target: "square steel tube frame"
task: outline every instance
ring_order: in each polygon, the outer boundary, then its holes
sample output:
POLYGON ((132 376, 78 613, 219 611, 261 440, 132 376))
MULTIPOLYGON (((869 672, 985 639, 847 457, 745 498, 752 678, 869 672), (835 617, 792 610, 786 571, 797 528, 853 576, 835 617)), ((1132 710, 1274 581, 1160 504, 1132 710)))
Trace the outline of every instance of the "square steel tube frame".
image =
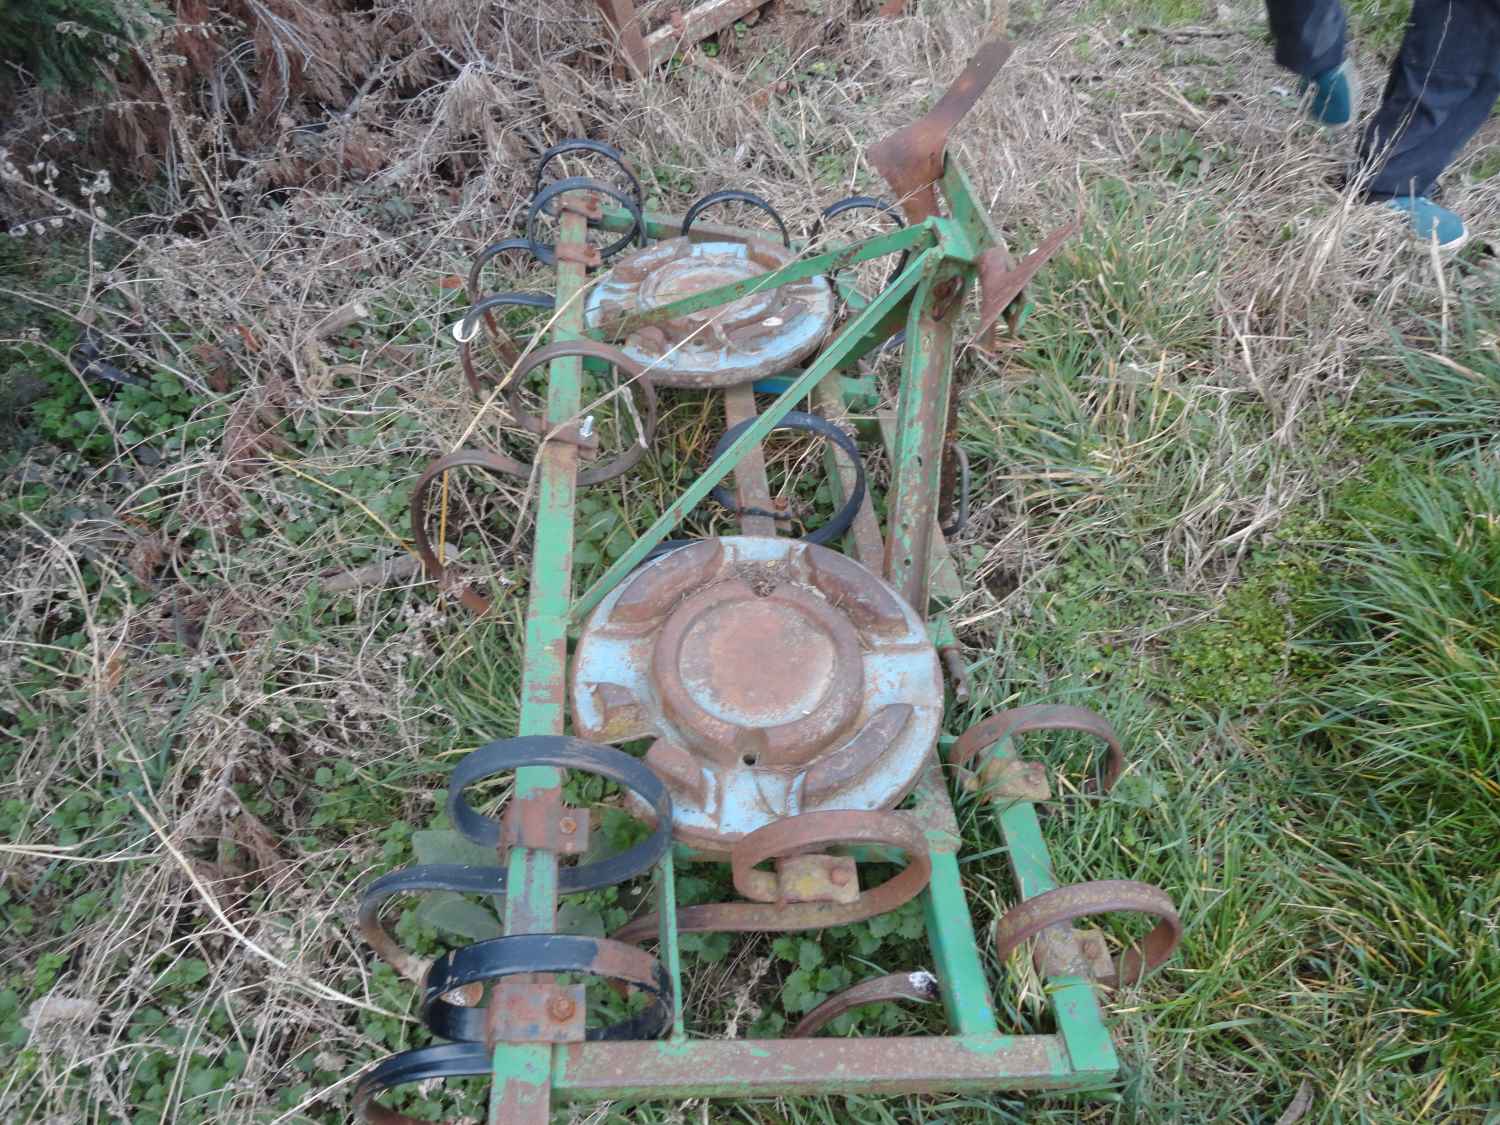
MULTIPOLYGON (((1096 1088, 1112 1083, 1120 1068, 1093 986, 1084 977, 1049 977, 1045 987, 1056 1034, 1010 1035, 1000 1033, 960 873, 957 821, 936 751, 918 783, 913 814, 932 847, 932 879, 920 899, 944 1007, 955 1034, 928 1037, 718 1041, 688 1039, 682 1009, 681 956, 676 934, 674 857, 670 849, 654 873, 662 927, 660 953, 671 979, 676 1012, 670 1037, 661 1041, 575 1044, 499 1043, 493 1052, 492 1125, 539 1125, 549 1120, 554 1094, 560 1100, 720 1097, 1096 1088)), ((797 403, 901 326, 907 334, 893 462, 893 509, 915 495, 917 514, 888 537, 884 570, 915 605, 929 608, 925 543, 935 521, 936 461, 930 441, 941 434, 952 377, 953 322, 943 317, 972 282, 978 256, 996 240, 960 169, 950 161, 942 183, 954 217, 937 217, 743 282, 694 295, 652 313, 652 319, 723 304, 751 292, 903 250, 912 252, 907 267, 884 291, 864 305, 814 362, 791 379, 748 431, 718 458, 582 596, 571 596, 577 450, 567 442, 546 442, 539 452, 538 518, 527 615, 519 735, 565 733, 568 633, 797 403)), ((557 854, 517 846, 509 851, 505 932, 544 934, 556 926, 557 854)), ((1057 886, 1033 804, 1016 801, 993 806, 1021 899, 1057 886)), ((584 267, 559 261, 553 339, 613 338, 648 320, 639 316, 586 332, 583 313, 584 267)), ((576 356, 554 359, 549 371, 547 421, 562 425, 580 410, 582 366, 576 356)), ((555 792, 563 778, 550 766, 519 769, 514 796, 555 792)), ((564 211, 558 240, 579 243, 587 238, 583 216, 564 211)), ((681 231, 677 217, 647 214, 647 237, 671 237, 681 231)), ((759 233, 706 223, 692 232, 702 238, 754 239, 759 233)), ((600 225, 620 231, 632 221, 622 212, 607 212, 600 225)))

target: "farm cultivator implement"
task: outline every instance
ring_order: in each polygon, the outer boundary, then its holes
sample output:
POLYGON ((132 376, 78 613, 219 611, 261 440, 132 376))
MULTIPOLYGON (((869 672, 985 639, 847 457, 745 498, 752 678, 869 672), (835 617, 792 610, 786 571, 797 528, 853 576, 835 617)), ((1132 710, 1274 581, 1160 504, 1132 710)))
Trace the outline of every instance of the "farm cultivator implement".
POLYGON ((1128 880, 1057 886, 1036 807, 1049 792, 1046 770, 1017 756, 1017 737, 1034 731, 1084 731, 1104 748, 1094 788, 1107 791, 1124 767, 1120 741, 1103 718, 1079 708, 1034 705, 996 714, 954 739, 942 733, 946 670, 961 701, 968 691, 944 608, 958 592, 942 531, 964 517, 967 469, 952 441, 952 370, 958 314, 970 286, 981 288, 981 334, 990 334, 1070 228, 1013 263, 945 142, 1010 53, 999 41, 985 45, 929 115, 872 146, 867 156, 895 192, 896 206, 861 197, 830 206, 824 220, 866 209, 893 229, 825 253, 795 245, 777 216, 778 237, 706 221, 704 211, 732 202, 765 205, 743 192, 715 192, 678 218, 649 213, 620 154, 596 141, 568 141, 543 155, 544 169, 570 154, 604 159, 618 170, 606 180, 538 177, 525 237, 487 248, 471 274, 472 307, 457 331, 472 389, 507 396, 516 423, 539 437, 534 465, 500 452, 464 449, 433 462, 416 487, 412 527, 429 575, 478 613, 490 600, 455 577, 428 541, 427 495, 450 471, 468 466, 533 482, 537 509, 517 735, 473 751, 452 772, 447 809, 457 831, 496 854, 495 866, 423 865, 377 878, 361 900, 360 928, 375 950, 422 986, 422 1019, 445 1043, 395 1054, 362 1076, 355 1101, 365 1120, 390 1125, 414 1121, 382 1104, 390 1089, 437 1078, 492 1075, 491 1123, 546 1122, 554 1100, 1093 1088, 1110 1083, 1119 1067, 1094 986, 1134 982, 1172 954, 1181 930, 1164 892, 1128 880), (681 936, 695 932, 814 931, 871 918, 920 896, 934 971, 869 978, 811 1011, 785 1039, 690 1040, 684 1026, 681 936), (721 393, 727 428, 703 471, 582 594, 572 590, 577 492, 633 470, 649 453, 663 387, 721 393), (943 775, 972 770, 1002 835, 1020 901, 993 928, 997 960, 1028 943, 1049 1002, 1054 1034, 1008 1034, 998 1021, 958 866, 963 843, 943 775), (403 950, 381 913, 393 898, 451 891, 503 900, 503 934, 425 961, 403 950), (770 501, 762 442, 787 427, 824 436, 836 515, 798 537, 777 535, 787 513, 770 501), (861 356, 903 348, 895 413, 880 420, 891 467, 881 531, 855 436, 828 418, 877 407, 872 380, 857 376, 861 356), (557 934, 559 896, 616 884, 652 872, 656 907, 608 938, 557 934), (615 781, 650 833, 622 853, 587 858, 590 812, 563 802, 569 769, 615 781), (914 1037, 814 1038, 827 1021, 857 1005, 901 1000, 942 1001, 950 1034, 914 1037), (479 294, 480 268, 510 249, 556 264, 556 294, 479 294), (683 863, 728 862, 739 902, 678 907, 675 871, 683 863), (615 381, 608 398, 637 429, 621 453, 605 455, 583 395, 585 371, 615 381), (1150 914, 1155 928, 1117 957, 1073 920, 1118 910, 1150 914), (551 310, 551 341, 526 355, 511 349, 494 311, 516 303, 551 310), (739 518, 741 535, 693 540, 666 538, 710 494, 739 518), (498 819, 473 807, 474 786, 514 770, 514 788, 498 819), (469 343, 484 330, 512 363, 492 392, 469 343), (895 263, 882 289, 866 297, 847 280, 861 262, 895 263), (528 373, 544 374, 545 411, 528 413, 516 389, 528 373), (862 885, 872 862, 897 872, 873 887, 862 885), (617 1022, 605 1023, 592 996, 611 1001, 617 1022), (592 284, 587 272, 608 259, 612 269, 592 284), (648 744, 642 758, 609 744, 648 744))

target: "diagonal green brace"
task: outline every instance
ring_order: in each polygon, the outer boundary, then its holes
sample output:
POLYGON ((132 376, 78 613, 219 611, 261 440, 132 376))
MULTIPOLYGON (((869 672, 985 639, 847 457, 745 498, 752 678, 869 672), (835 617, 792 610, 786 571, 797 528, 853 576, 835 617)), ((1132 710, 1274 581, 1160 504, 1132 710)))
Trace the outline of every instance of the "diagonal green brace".
POLYGON ((942 260, 937 251, 929 249, 913 260, 898 278, 842 331, 836 340, 759 415, 756 422, 725 450, 674 500, 660 516, 573 605, 572 620, 581 621, 619 582, 639 565, 654 546, 661 542, 733 469, 746 452, 763 441, 767 434, 824 378, 833 372, 870 327, 896 308, 942 260))

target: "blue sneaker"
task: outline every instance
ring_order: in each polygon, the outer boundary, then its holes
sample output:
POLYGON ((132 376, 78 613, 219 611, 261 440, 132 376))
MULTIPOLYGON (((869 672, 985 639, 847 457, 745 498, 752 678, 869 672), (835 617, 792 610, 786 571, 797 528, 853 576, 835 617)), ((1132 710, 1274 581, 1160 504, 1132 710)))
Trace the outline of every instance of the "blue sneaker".
POLYGON ((1408 216, 1413 234, 1420 242, 1430 245, 1435 238, 1439 250, 1446 252, 1456 251, 1467 242, 1469 235, 1464 223, 1458 215, 1421 196, 1394 197, 1384 202, 1386 207, 1408 216))
POLYGON ((1308 116, 1327 128, 1340 130, 1352 124, 1358 111, 1360 88, 1358 77, 1350 60, 1345 59, 1342 63, 1310 80, 1304 79, 1299 92, 1305 95, 1310 88, 1314 91, 1307 107, 1308 116))

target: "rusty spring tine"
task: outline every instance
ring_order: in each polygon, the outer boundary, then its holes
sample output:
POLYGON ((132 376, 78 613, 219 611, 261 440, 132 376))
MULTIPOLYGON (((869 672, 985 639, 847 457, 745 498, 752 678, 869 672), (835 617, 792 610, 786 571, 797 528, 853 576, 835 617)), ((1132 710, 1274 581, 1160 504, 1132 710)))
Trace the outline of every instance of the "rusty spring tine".
POLYGON ((996 39, 982 45, 961 74, 926 116, 896 131, 869 147, 867 157, 891 187, 909 222, 918 223, 939 213, 934 183, 942 176, 945 148, 951 130, 973 106, 1014 50, 1012 44, 1005 39, 996 39))
MULTIPOLYGON (((414 549, 422 562, 425 573, 443 589, 450 592, 455 583, 450 570, 437 556, 426 531, 427 511, 426 494, 432 481, 448 470, 466 467, 479 468, 496 475, 529 477, 529 467, 502 453, 477 450, 460 450, 432 461, 414 485, 409 505, 414 549)), ((463 586, 458 594, 461 603, 474 614, 485 615, 491 607, 491 599, 469 586, 463 586)))
POLYGON ((729 202, 740 202, 757 208, 770 215, 782 236, 784 247, 791 249, 791 241, 789 231, 783 219, 771 204, 761 197, 747 191, 736 189, 724 189, 709 193, 693 203, 683 217, 680 232, 682 237, 687 237, 693 224, 703 211, 712 206, 729 202))
POLYGON ((369 1125, 457 1125, 457 1122, 435 1123, 425 1118, 419 1119, 380 1106, 374 1099, 383 1092, 397 1087, 446 1078, 473 1077, 491 1074, 493 1066, 492 1052, 482 1043, 448 1043, 405 1051, 391 1056, 364 1074, 356 1085, 352 1101, 352 1110, 355 1116, 369 1125))
MULTIPOLYGON (((841 810, 803 814, 778 821, 743 837, 731 850, 731 864, 737 889, 761 895, 753 868, 767 859, 790 857, 835 844, 872 844, 893 846, 905 852, 908 864, 900 873, 849 903, 754 901, 689 906, 678 909, 678 933, 801 931, 843 926, 897 909, 922 891, 930 879, 931 861, 926 840, 911 818, 897 812, 841 810)), ((655 913, 634 919, 612 937, 633 944, 658 936, 658 923, 655 913)))
POLYGON ((1151 884, 1130 880, 1104 880, 1071 885, 1048 891, 1015 905, 997 920, 994 932, 996 955, 1002 962, 1024 942, 1057 925, 1065 925, 1080 918, 1115 912, 1136 912, 1154 916, 1160 921, 1145 937, 1125 951, 1115 962, 1113 974, 1099 979, 1105 985, 1118 988, 1121 983, 1135 983, 1167 961, 1182 938, 1182 925, 1174 904, 1166 892, 1151 884))
POLYGON ((553 160, 572 153, 586 153, 603 156, 617 165, 628 181, 636 208, 643 208, 645 203, 642 187, 630 164, 621 151, 606 143, 584 138, 573 138, 564 140, 546 149, 539 158, 534 179, 533 196, 543 189, 543 178, 547 167, 553 160))
MULTIPOLYGON (((515 373, 508 387, 508 405, 516 423, 527 431, 545 439, 552 429, 541 418, 522 409, 519 403, 519 387, 529 373, 559 357, 577 356, 602 360, 627 376, 624 393, 640 400, 634 412, 639 428, 636 441, 609 461, 579 472, 576 483, 581 487, 604 483, 630 470, 641 461, 654 441, 657 422, 658 402, 654 385, 644 368, 615 347, 588 338, 549 344, 532 352, 515 373)), ((553 437, 589 449, 597 448, 597 438, 584 434, 577 424, 561 428, 553 437)), ((521 479, 529 479, 531 470, 528 464, 521 479)))
POLYGON ((846 1012, 868 1004, 908 1000, 920 1003, 932 1003, 939 998, 938 980, 934 975, 924 970, 894 973, 861 982, 829 998, 811 1010, 787 1033, 790 1038, 810 1037, 836 1018, 846 1012))
POLYGON ((1096 712, 1085 708, 1064 705, 1038 704, 1003 711, 971 727, 953 744, 948 756, 949 765, 964 767, 977 755, 1010 737, 1032 731, 1070 730, 1093 735, 1106 743, 1108 750, 1103 779, 1089 779, 1084 790, 1108 793, 1120 776, 1125 764, 1121 741, 1111 724, 1096 712))

